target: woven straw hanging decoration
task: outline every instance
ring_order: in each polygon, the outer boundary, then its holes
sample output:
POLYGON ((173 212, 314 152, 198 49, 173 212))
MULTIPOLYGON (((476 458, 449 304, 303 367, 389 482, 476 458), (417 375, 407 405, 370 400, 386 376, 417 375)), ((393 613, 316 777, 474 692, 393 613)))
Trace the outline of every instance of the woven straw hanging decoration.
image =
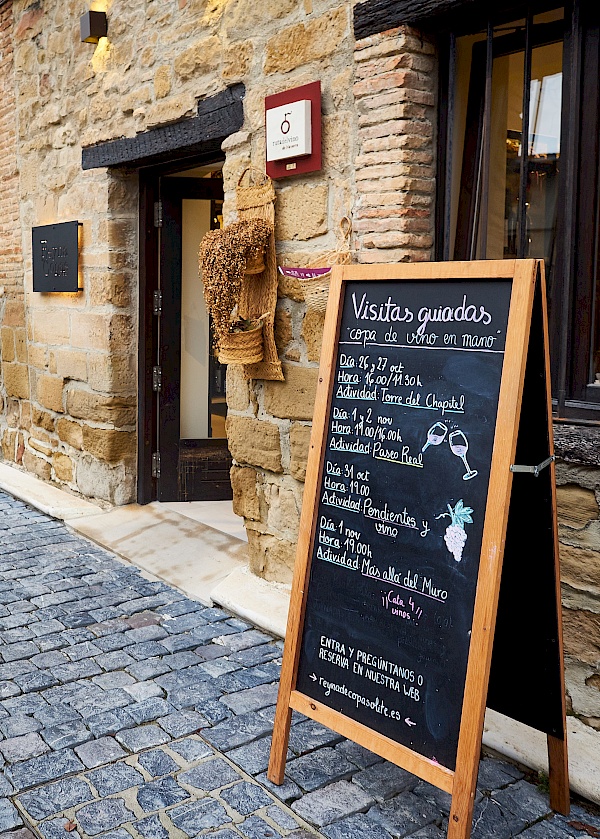
POLYGON ((264 219, 274 227, 265 253, 265 268, 261 273, 247 274, 244 279, 239 302, 239 313, 244 318, 257 318, 265 312, 269 313, 263 327, 264 352, 262 361, 254 364, 244 364, 244 373, 247 378, 283 381, 284 377, 275 342, 274 327, 278 282, 274 231, 275 213, 274 209, 275 193, 272 181, 267 175, 250 167, 243 172, 238 182, 236 193, 238 216, 239 220, 264 219))
MULTIPOLYGON (((327 273, 312 277, 304 277, 300 282, 305 300, 308 309, 322 313, 326 312, 331 274, 331 269, 327 273)), ((350 247, 351 243, 352 223, 348 217, 344 216, 340 223, 340 229, 342 236, 342 244, 334 250, 325 253, 312 263, 311 267, 317 269, 350 263, 352 258, 350 247)))

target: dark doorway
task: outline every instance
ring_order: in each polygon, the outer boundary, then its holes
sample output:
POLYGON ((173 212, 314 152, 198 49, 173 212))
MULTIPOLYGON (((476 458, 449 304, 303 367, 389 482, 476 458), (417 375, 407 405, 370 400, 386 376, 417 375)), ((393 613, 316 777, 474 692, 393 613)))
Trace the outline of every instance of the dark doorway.
POLYGON ((142 249, 142 277, 140 332, 145 329, 140 341, 140 412, 139 501, 211 501, 232 499, 229 476, 231 462, 225 434, 226 399, 225 388, 225 368, 218 363, 211 350, 210 323, 204 304, 197 259, 199 241, 207 231, 220 226, 222 218, 223 184, 219 166, 190 167, 180 172, 152 172, 141 178, 142 212, 145 235, 142 249))

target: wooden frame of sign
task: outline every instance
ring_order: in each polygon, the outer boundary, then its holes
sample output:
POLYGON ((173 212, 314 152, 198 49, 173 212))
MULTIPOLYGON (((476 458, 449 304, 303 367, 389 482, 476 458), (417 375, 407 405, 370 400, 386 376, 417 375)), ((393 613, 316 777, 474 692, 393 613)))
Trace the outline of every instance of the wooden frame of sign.
POLYGON ((547 734, 551 807, 565 814, 569 809, 561 610, 545 285, 542 262, 535 260, 335 267, 333 271, 324 334, 294 578, 268 776, 273 783, 282 784, 293 708, 452 795, 448 838, 467 839, 470 835, 486 705, 547 734))

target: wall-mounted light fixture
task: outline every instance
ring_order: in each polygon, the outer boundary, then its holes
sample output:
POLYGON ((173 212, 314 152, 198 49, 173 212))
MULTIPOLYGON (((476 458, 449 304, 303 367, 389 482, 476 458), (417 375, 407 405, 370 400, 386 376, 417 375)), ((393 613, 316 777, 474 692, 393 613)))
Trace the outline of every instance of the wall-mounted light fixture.
POLYGON ((80 17, 80 26, 81 42, 84 42, 97 44, 101 38, 107 36, 107 16, 105 12, 99 11, 89 11, 80 17))

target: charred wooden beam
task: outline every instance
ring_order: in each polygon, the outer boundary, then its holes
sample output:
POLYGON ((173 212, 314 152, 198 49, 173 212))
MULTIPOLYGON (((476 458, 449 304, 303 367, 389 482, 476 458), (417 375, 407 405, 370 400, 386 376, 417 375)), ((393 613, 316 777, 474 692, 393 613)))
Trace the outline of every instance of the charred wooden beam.
POLYGON ((243 84, 237 84, 217 94, 199 102, 197 116, 145 131, 133 137, 103 142, 82 149, 82 169, 118 166, 144 166, 158 164, 172 158, 175 152, 179 158, 183 155, 196 156, 205 154, 211 157, 220 152, 220 145, 225 138, 239 130, 243 123, 243 98, 246 90, 243 84))
MULTIPOLYGON (((460 28, 464 21, 473 27, 474 21, 480 21, 483 28, 489 12, 489 4, 480 0, 367 0, 354 7, 354 32, 357 40, 404 25, 437 30, 447 30, 460 28)), ((519 0, 499 0, 494 5, 494 12, 499 13, 517 11, 519 7, 519 0)))

